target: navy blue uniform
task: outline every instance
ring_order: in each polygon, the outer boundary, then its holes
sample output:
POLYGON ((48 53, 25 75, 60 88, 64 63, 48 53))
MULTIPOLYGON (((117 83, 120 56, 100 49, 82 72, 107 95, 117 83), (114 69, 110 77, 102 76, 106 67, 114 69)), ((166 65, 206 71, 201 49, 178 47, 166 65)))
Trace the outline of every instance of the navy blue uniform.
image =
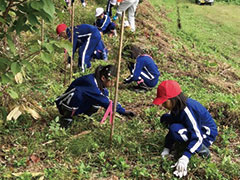
POLYGON ((201 105, 198 101, 188 98, 187 101, 187 105, 185 109, 180 112, 175 116, 170 114, 163 114, 164 118, 168 118, 169 123, 169 132, 165 139, 165 147, 170 149, 175 141, 181 142, 188 142, 187 147, 183 154, 190 158, 192 154, 199 151, 203 143, 207 148, 214 142, 218 133, 217 131, 217 127, 212 117, 205 107, 201 105))
MULTIPOLYGON (((62 110, 62 106, 66 109, 75 112, 71 115, 77 115, 83 113, 83 114, 87 114, 92 107, 95 106, 103 106, 106 110, 108 106, 110 101, 108 97, 108 91, 105 87, 103 93, 98 87, 97 82, 94 76, 94 74, 88 74, 90 75, 83 76, 73 81, 69 87, 65 92, 64 94, 59 97, 55 101, 60 113, 63 114, 62 110)), ((117 112, 121 114, 125 114, 125 109, 121 107, 121 106, 118 102, 117 107, 117 112)))
POLYGON ((100 31, 104 33, 102 34, 105 34, 111 32, 111 31, 116 29, 116 27, 115 23, 111 22, 111 20, 109 16, 107 15, 103 15, 105 16, 101 19, 97 19, 95 23, 95 24, 99 30, 100 31))
MULTIPOLYGON (((78 64, 79 68, 81 68, 83 72, 86 64, 87 69, 91 67, 90 59, 91 60, 93 56, 100 57, 95 53, 102 53, 106 51, 103 41, 101 39, 101 35, 98 29, 94 26, 86 24, 80 24, 82 25, 75 26, 74 29, 73 48, 73 55, 76 51, 78 47, 79 49, 79 53, 78 64)), ((71 42, 71 33, 70 28, 66 28, 68 29, 66 31, 69 39, 71 42)))
POLYGON ((157 85, 160 74, 160 73, 157 66, 151 57, 151 56, 145 54, 137 57, 136 62, 134 65, 134 67, 129 67, 130 69, 131 75, 126 79, 125 80, 126 83, 129 83, 133 81, 137 81, 144 80, 144 83, 149 87, 153 87, 157 85))

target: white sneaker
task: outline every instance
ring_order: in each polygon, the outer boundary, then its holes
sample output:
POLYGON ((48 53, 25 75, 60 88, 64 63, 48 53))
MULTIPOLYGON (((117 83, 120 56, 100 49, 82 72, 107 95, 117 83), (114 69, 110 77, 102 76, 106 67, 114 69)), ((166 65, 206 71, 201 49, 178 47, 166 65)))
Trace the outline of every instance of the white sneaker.
POLYGON ((124 21, 124 27, 129 27, 130 25, 128 21, 124 21))
POLYGON ((86 3, 84 1, 82 4, 83 7, 86 7, 86 3))
POLYGON ((117 37, 117 33, 116 28, 113 32, 115 37, 117 37))

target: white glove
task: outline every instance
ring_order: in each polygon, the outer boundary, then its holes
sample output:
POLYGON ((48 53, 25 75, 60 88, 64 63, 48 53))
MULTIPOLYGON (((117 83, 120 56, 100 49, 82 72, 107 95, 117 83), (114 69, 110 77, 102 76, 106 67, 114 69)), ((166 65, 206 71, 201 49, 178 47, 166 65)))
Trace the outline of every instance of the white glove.
POLYGON ((166 148, 164 148, 161 154, 161 155, 163 158, 168 155, 169 155, 170 149, 166 148))
POLYGON ((186 156, 184 155, 180 158, 179 158, 178 162, 173 166, 171 167, 176 167, 176 169, 173 174, 178 177, 180 178, 187 175, 187 166, 189 162, 189 158, 186 156))

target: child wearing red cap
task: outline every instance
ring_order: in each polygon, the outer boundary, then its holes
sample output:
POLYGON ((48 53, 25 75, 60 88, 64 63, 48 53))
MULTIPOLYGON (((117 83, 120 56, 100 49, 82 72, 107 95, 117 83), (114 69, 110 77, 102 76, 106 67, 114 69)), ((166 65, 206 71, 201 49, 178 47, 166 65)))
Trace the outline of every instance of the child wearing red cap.
POLYGON ((217 127, 212 117, 205 107, 201 105, 198 101, 188 98, 183 94, 179 84, 173 80, 166 80, 161 83, 158 87, 157 92, 157 96, 153 102, 156 105, 161 105, 166 109, 170 110, 170 114, 163 114, 161 118, 161 123, 167 124, 169 131, 165 138, 165 143, 164 148, 162 154, 161 152, 162 157, 167 156, 171 150, 175 142, 187 143, 187 146, 181 157, 173 167, 177 167, 173 174, 181 178, 187 175, 187 166, 189 162, 190 157, 195 153, 197 153, 201 156, 206 157, 210 157, 210 152, 208 148, 215 140, 218 133, 217 131, 217 127))
MULTIPOLYGON (((73 56, 76 51, 78 48, 78 55, 79 53, 78 62, 78 66, 83 72, 85 71, 85 67, 89 68, 91 67, 91 63, 90 62, 92 58, 107 60, 108 59, 107 52, 107 51, 101 38, 101 35, 99 31, 95 26, 87 24, 80 24, 82 25, 74 26, 73 41, 73 56)), ((71 41, 71 29, 69 26, 68 28, 66 24, 59 24, 56 29, 57 34, 61 37, 68 39, 71 41)))

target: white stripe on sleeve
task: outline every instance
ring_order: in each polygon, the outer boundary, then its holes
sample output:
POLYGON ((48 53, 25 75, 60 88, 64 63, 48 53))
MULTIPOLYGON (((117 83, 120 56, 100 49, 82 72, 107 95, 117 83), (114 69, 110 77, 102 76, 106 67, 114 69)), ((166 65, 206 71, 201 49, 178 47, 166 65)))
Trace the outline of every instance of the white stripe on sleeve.
POLYGON ((188 117, 189 118, 191 123, 192 123, 193 128, 198 138, 198 140, 194 146, 190 149, 190 152, 193 153, 199 148, 202 143, 203 139, 201 135, 200 131, 197 125, 197 123, 195 119, 190 111, 188 107, 187 106, 184 110, 186 113, 188 117))

